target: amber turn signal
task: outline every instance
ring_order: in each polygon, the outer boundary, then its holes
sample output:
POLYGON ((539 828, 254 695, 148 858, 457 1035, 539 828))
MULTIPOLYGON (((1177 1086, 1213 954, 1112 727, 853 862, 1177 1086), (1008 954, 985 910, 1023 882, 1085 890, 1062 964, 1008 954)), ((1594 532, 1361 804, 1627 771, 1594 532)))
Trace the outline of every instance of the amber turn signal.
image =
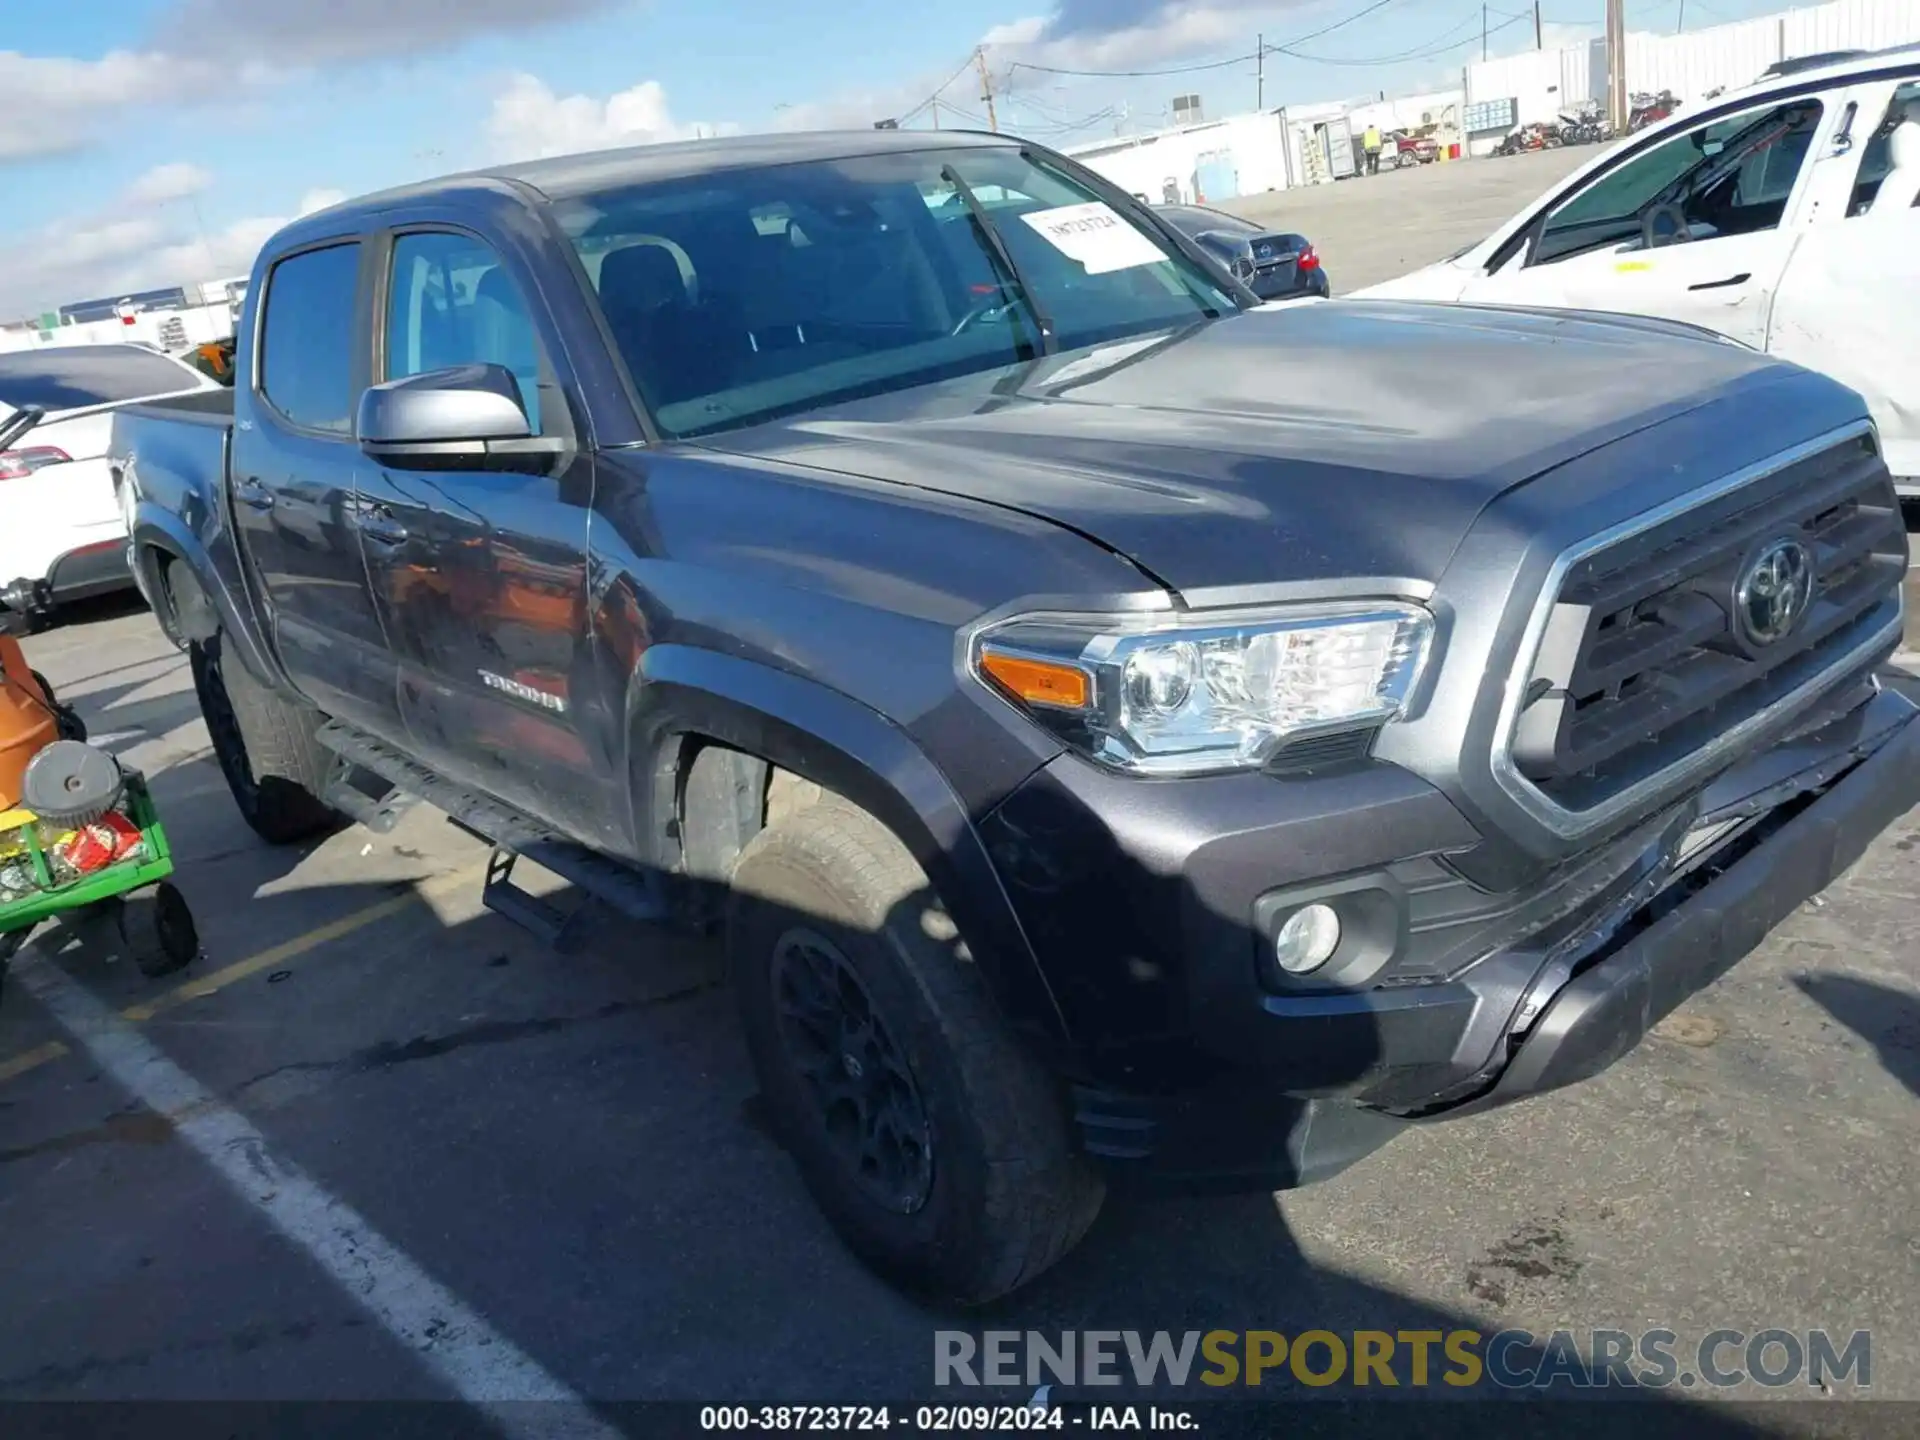
POLYGON ((982 649, 979 664, 982 673, 1013 698, 1025 704, 1072 710, 1086 709, 1091 701, 1091 678, 1087 672, 1075 666, 1001 652, 989 646, 982 649))

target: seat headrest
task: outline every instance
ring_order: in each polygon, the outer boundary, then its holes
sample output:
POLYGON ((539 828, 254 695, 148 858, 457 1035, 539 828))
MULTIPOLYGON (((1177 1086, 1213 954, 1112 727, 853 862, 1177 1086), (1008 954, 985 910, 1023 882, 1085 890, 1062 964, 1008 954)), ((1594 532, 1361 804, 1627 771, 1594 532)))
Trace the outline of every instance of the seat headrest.
POLYGON ((1920 119, 1914 118, 1914 112, 1910 106, 1907 119, 1895 127, 1888 137, 1888 155, 1891 167, 1897 169, 1920 168, 1920 119))
POLYGON ((484 272, 475 288, 475 302, 485 301, 509 309, 520 309, 517 291, 501 265, 495 265, 484 272))
POLYGON ((689 298, 685 282, 675 256, 662 245, 642 243, 608 252, 601 261, 599 291, 603 305, 616 310, 643 310, 688 303, 689 298))

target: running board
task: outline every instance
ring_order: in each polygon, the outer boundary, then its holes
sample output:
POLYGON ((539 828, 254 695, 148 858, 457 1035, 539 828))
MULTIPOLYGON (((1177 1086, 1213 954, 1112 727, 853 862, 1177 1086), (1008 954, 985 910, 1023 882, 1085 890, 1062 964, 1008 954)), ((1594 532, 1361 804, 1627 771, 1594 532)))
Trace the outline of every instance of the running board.
POLYGON ((317 741, 347 767, 371 773, 392 786, 395 793, 377 801, 355 786, 330 786, 328 800, 335 804, 334 790, 343 790, 348 803, 336 807, 382 834, 390 828, 401 807, 415 797, 448 815, 454 823, 492 846, 482 903, 560 950, 572 949, 580 937, 576 922, 595 900, 638 923, 666 923, 672 914, 660 877, 631 867, 563 837, 535 819, 493 797, 447 781, 385 743, 337 721, 327 721, 316 734, 317 741), (524 858, 575 886, 586 898, 568 910, 515 884, 512 876, 516 859, 524 858), (383 829, 350 808, 356 799, 378 817, 391 810, 383 829))

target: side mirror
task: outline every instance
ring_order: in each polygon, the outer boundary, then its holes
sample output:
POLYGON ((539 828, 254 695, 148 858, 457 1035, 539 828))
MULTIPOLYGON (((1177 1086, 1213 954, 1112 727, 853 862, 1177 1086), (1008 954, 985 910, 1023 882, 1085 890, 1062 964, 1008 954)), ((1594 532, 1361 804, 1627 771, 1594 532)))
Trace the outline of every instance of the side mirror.
POLYGON ((354 433, 363 451, 374 459, 415 468, 485 468, 493 458, 544 448, 533 438, 516 377, 502 365, 488 363, 463 365, 425 372, 371 386, 360 397, 354 433))

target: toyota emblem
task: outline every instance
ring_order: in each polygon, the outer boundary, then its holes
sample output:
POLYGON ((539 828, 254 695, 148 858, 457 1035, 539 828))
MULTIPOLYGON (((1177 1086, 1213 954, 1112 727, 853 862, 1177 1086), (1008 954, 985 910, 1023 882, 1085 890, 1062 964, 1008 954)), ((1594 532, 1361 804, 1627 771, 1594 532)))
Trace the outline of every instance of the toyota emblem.
POLYGON ((1739 632, 1754 646, 1772 645, 1790 635, 1812 604, 1814 586, 1814 564, 1811 550, 1797 539, 1783 538, 1770 542, 1747 563, 1736 581, 1734 592, 1734 613, 1739 632))

